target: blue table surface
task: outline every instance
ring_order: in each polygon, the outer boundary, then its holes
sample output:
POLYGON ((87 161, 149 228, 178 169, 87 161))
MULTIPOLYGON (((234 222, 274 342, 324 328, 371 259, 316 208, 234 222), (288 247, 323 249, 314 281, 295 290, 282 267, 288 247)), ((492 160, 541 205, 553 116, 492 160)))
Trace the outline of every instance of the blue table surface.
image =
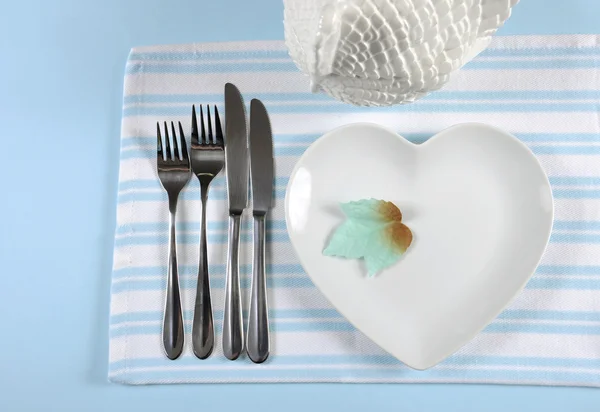
MULTIPOLYGON (((0 411, 185 411, 189 410, 296 411, 311 410, 499 411, 514 410, 539 411, 600 411, 599 389, 447 384, 324 384, 192 385, 137 387, 113 385, 107 382, 108 310, 118 164, 121 100, 124 65, 130 47, 157 44, 262 39, 283 39, 281 0, 53 0, 5 1, 2 5, 2 23, 0 27, 0 130, 3 146, 0 166, 3 190, 0 213, 4 218, 0 226, 0 317, 0 411)), ((596 0, 522 0, 499 34, 600 33, 600 2, 596 0)))

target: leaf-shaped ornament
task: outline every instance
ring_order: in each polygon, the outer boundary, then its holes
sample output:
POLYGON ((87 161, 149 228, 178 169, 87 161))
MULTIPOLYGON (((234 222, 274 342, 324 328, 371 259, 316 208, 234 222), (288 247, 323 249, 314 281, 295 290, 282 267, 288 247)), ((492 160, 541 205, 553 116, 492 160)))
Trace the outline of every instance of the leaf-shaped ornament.
POLYGON ((397 262, 411 244, 413 236, 409 228, 402 223, 402 214, 399 208, 391 202, 373 199, 365 199, 341 204, 341 207, 347 219, 336 229, 323 253, 325 255, 356 259, 364 259, 370 277, 397 262))

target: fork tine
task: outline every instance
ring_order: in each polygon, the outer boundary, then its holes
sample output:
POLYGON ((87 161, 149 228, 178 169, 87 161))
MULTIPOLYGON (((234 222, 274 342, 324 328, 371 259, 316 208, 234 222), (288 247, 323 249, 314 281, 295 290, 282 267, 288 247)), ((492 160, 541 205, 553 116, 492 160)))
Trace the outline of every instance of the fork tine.
POLYGON ((200 109, 201 127, 201 144, 203 144, 207 143, 206 136, 205 125, 203 112, 202 105, 200 105, 200 109))
POLYGON ((167 128, 167 123, 165 120, 164 125, 165 140, 166 152, 166 160, 172 160, 171 149, 169 134, 168 127, 167 128))
POLYGON ((175 122, 171 121, 171 126, 173 142, 173 151, 174 149, 173 157, 174 155, 173 160, 179 160, 180 158, 179 146, 178 141, 179 140, 175 129, 174 123, 175 122))
POLYGON ((215 118, 215 131, 216 129, 215 138, 216 144, 222 147, 224 146, 224 143, 222 129, 221 123, 218 110, 216 105, 214 106, 215 118))
POLYGON ((182 158, 187 161, 189 158, 187 146, 184 132, 180 121, 179 123, 178 121, 180 138, 181 148, 182 158))
POLYGON ((208 128, 208 142, 209 144, 213 143, 212 123, 210 110, 210 106, 208 104, 207 106, 207 110, 208 128))
POLYGON ((194 104, 192 107, 192 122, 191 141, 192 145, 196 144, 197 146, 200 142, 199 141, 198 129, 197 122, 196 109, 194 104))
POLYGON ((157 157, 161 160, 163 160, 163 156, 162 139, 159 122, 157 122, 157 157))

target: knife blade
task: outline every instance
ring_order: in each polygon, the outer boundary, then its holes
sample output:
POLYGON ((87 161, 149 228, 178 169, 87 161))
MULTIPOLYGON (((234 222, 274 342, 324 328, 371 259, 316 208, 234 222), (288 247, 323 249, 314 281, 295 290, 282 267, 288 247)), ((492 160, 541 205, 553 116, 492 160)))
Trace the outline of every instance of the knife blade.
POLYGON ((268 115, 265 107, 261 101, 257 99, 251 100, 250 117, 250 132, 249 139, 251 170, 251 179, 253 202, 253 214, 262 213, 266 214, 269 209, 273 206, 273 186, 274 172, 273 145, 271 127, 268 115))
POLYGON ((256 363, 262 363, 268 358, 270 349, 269 335, 268 306, 266 288, 265 255, 265 228, 266 216, 269 210, 273 205, 273 191, 274 169, 272 133, 268 113, 260 100, 252 99, 250 109, 250 129, 249 138, 250 160, 250 172, 253 201, 254 233, 254 249, 253 272, 251 298, 248 323, 247 352, 250 359, 256 363))
POLYGON ((225 148, 227 180, 229 207, 230 213, 241 214, 248 204, 248 174, 249 166, 245 108, 241 94, 235 85, 228 83, 225 86, 226 136, 226 144, 225 148))
POLYGON ((223 330, 223 350, 226 357, 231 360, 236 360, 244 349, 240 286, 239 277, 239 234, 243 210, 248 206, 248 186, 249 164, 245 108, 241 94, 235 85, 228 82, 225 86, 225 110, 226 120, 225 151, 228 195, 229 205, 229 234, 223 330))

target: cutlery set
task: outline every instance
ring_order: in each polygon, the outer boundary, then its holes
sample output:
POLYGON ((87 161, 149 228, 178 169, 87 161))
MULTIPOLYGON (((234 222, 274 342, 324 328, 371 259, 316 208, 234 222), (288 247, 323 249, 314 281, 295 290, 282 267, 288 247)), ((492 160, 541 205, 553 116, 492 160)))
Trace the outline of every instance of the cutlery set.
POLYGON ((225 136, 222 130, 218 109, 214 106, 214 122, 211 116, 210 107, 206 105, 206 123, 202 106, 200 106, 200 130, 198 124, 196 108, 192 107, 191 144, 189 153, 184 132, 180 122, 176 131, 175 124, 171 122, 172 146, 168 126, 164 121, 163 134, 157 122, 157 166, 159 179, 168 196, 170 219, 168 255, 168 274, 163 326, 163 345, 166 356, 174 361, 183 352, 184 328, 177 265, 175 222, 178 196, 193 174, 199 179, 202 208, 198 278, 192 329, 192 345, 194 354, 201 359, 209 357, 214 347, 214 326, 210 291, 206 233, 206 212, 209 188, 212 181, 225 167, 229 207, 228 252, 226 270, 226 283, 222 341, 224 354, 230 360, 236 360, 244 349, 243 324, 239 272, 239 234, 243 211, 248 207, 249 183, 252 189, 254 228, 254 250, 251 294, 246 343, 246 350, 249 357, 255 363, 265 362, 269 355, 269 334, 265 263, 265 222, 268 211, 273 206, 272 193, 274 169, 272 136, 268 114, 262 102, 253 98, 250 107, 250 131, 247 133, 245 109, 241 94, 233 84, 227 83, 225 87, 225 136))

